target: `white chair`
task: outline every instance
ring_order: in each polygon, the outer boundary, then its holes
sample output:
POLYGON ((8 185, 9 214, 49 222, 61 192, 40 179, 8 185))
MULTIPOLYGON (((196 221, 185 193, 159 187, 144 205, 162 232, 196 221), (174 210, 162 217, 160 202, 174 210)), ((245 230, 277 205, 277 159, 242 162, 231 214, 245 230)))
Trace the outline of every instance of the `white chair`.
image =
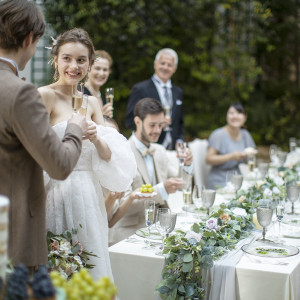
POLYGON ((207 186, 207 181, 208 175, 210 171, 211 166, 207 165, 205 161, 206 154, 208 146, 208 141, 205 139, 196 139, 191 142, 188 143, 188 145, 191 150, 193 155, 194 173, 194 178, 195 184, 199 185, 200 186, 207 186))

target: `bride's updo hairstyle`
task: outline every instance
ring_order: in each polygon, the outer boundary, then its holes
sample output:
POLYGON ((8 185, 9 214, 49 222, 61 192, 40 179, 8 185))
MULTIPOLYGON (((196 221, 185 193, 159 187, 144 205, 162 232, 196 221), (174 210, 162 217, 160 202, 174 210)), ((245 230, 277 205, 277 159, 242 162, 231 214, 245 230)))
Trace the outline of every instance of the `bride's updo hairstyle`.
POLYGON ((94 61, 95 57, 95 52, 93 44, 87 32, 84 30, 80 28, 74 28, 70 30, 69 30, 58 36, 56 41, 54 41, 51 51, 52 56, 58 56, 59 50, 61 46, 67 43, 80 43, 84 45, 88 48, 89 54, 90 65, 92 65, 94 61))

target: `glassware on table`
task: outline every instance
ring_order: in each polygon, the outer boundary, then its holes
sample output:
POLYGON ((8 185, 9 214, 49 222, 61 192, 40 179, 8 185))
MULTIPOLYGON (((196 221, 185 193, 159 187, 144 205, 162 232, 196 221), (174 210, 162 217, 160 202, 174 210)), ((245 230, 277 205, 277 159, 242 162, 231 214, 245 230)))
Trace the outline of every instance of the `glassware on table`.
MULTIPOLYGON (((167 117, 171 119, 171 108, 168 104, 167 106, 164 106, 165 113, 165 117, 167 117)), ((172 130, 168 124, 164 129, 164 131, 170 131, 172 130)))
POLYGON ((263 205, 258 204, 260 205, 256 208, 257 219, 259 224, 263 227, 262 238, 261 240, 265 242, 265 241, 269 241, 265 239, 266 231, 266 227, 269 226, 272 220, 273 212, 273 208, 271 204, 269 203, 268 205, 267 203, 263 205))
POLYGON ((202 196, 202 204, 207 210, 207 216, 209 216, 209 211, 210 207, 212 207, 214 203, 215 199, 216 192, 215 190, 207 189, 203 189, 201 194, 202 196))
POLYGON ((106 88, 105 91, 105 95, 106 103, 110 103, 113 107, 114 93, 114 88, 106 88))
POLYGON ((258 170, 260 174, 260 176, 263 180, 265 178, 268 173, 269 168, 269 164, 264 162, 260 162, 258 165, 258 170))
POLYGON ((279 165, 282 166, 283 166, 286 160, 287 156, 288 153, 284 151, 279 151, 278 150, 277 155, 279 161, 279 165))
POLYGON ((155 201, 153 200, 147 199, 145 200, 144 200, 145 218, 145 223, 148 230, 147 245, 145 248, 150 248, 150 227, 154 224, 155 216, 155 201))
POLYGON ((72 107, 74 112, 77 113, 80 109, 82 105, 83 99, 83 83, 78 83, 72 86, 72 107))
POLYGON ((295 214, 294 207, 294 203, 299 199, 299 195, 300 187, 296 185, 288 185, 287 187, 286 185, 287 198, 292 204, 292 210, 290 214, 294 215, 295 214))
POLYGON ((237 174, 233 174, 231 177, 231 183, 232 183, 234 187, 236 192, 241 188, 243 181, 243 175, 239 174, 235 173, 237 174))
POLYGON ((193 204, 192 197, 192 175, 185 173, 183 177, 182 193, 183 195, 184 209, 186 213, 186 218, 185 222, 186 224, 188 223, 187 219, 189 206, 192 204, 193 204))
POLYGON ((200 209, 202 205, 202 200, 201 196, 202 190, 200 186, 198 185, 194 185, 194 187, 192 193, 192 199, 195 206, 199 211, 198 215, 200 218, 200 209))
POLYGON ((170 209, 166 208, 159 208, 157 212, 156 219, 156 228, 161 235, 162 237, 162 250, 156 253, 158 255, 162 255, 164 248, 164 241, 167 235, 173 226, 175 229, 174 221, 176 224, 177 214, 171 213, 170 209))
POLYGON ((276 165, 278 162, 277 152, 280 150, 275 144, 271 144, 269 150, 269 154, 271 163, 274 165, 276 165))
POLYGON ((278 223, 278 237, 276 241, 281 243, 283 242, 281 238, 281 222, 284 216, 285 210, 285 204, 283 199, 279 199, 278 203, 276 207, 276 215, 278 223))
POLYGON ((297 146, 297 139, 294 137, 290 137, 289 140, 289 148, 290 152, 292 152, 296 150, 297 146))

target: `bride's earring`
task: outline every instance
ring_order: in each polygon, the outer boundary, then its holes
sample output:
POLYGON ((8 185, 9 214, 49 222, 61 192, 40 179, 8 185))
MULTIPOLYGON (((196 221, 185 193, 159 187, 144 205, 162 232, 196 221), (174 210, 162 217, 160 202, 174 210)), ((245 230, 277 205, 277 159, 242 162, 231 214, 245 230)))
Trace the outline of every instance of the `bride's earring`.
POLYGON ((56 63, 55 64, 55 71, 53 77, 53 78, 56 82, 59 78, 58 67, 56 63))

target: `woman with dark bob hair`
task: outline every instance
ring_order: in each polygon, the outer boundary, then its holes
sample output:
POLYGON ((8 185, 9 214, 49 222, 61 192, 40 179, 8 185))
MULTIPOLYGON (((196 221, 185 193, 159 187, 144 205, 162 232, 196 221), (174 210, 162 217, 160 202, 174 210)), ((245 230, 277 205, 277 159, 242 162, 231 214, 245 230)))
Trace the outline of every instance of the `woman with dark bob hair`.
POLYGON ((239 164, 244 161, 247 155, 244 150, 249 147, 255 147, 255 144, 249 132, 243 128, 247 118, 245 109, 241 103, 231 103, 227 112, 227 118, 226 116, 227 123, 226 125, 213 131, 209 138, 209 143, 206 158, 206 163, 212 166, 208 179, 208 188, 217 188, 224 187, 226 183, 226 173, 229 171, 235 171, 239 172, 239 164))

